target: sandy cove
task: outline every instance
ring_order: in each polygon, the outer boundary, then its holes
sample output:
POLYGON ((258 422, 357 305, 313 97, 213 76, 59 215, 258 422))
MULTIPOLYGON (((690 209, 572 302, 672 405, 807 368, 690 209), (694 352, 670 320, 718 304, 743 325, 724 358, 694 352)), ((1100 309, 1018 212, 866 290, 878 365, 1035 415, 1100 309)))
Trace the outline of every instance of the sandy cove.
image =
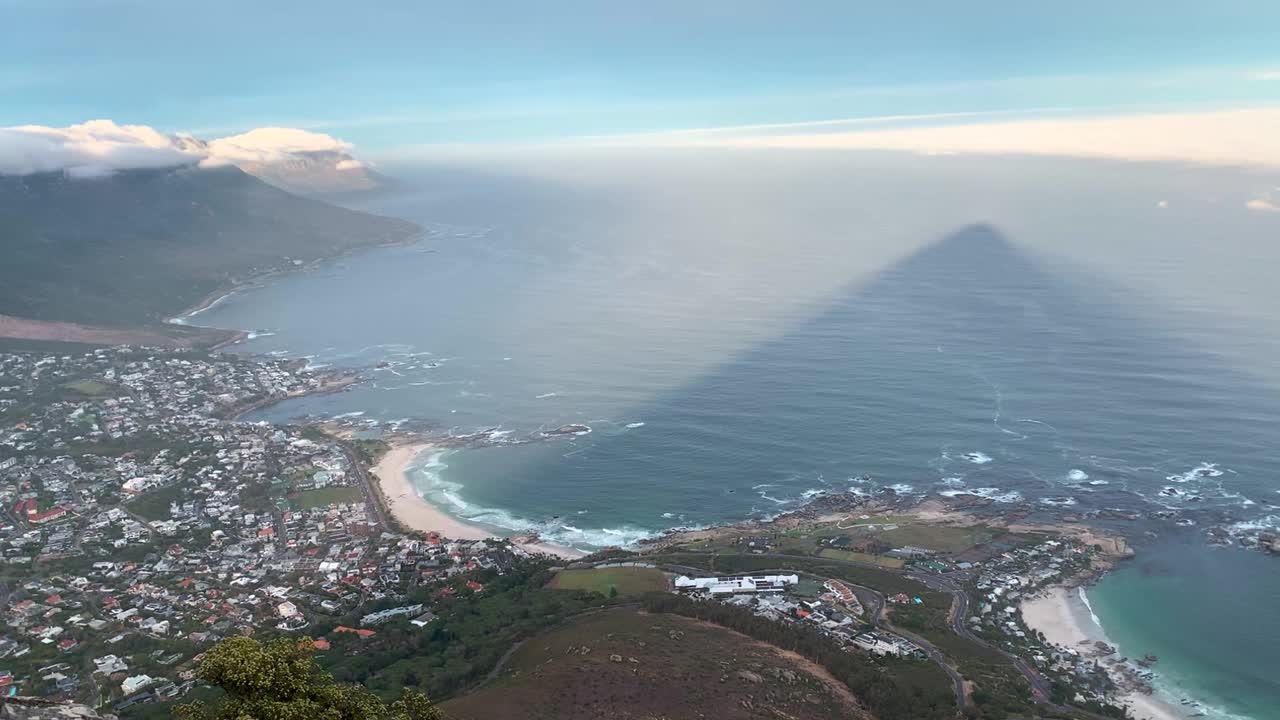
MULTIPOLYGON (((428 441, 392 441, 390 449, 371 470, 377 478, 389 512, 404 526, 426 533, 434 532, 448 539, 479 540, 500 536, 482 527, 464 522, 442 511, 423 498, 409 480, 408 471, 417 457, 423 452, 444 449, 428 441)), ((575 549, 538 541, 530 542, 514 537, 512 541, 531 552, 549 554, 571 559, 586 554, 575 549)))
MULTIPOLYGON (((1046 641, 1087 654, 1086 642, 1107 641, 1101 630, 1090 621, 1086 622, 1082 617, 1088 613, 1075 598, 1076 588, 1054 586, 1021 603, 1021 612, 1024 622, 1030 627, 1043 633, 1046 641)), ((1122 690, 1117 701, 1127 706, 1135 720, 1183 720, 1188 716, 1176 707, 1163 702, 1157 698, 1132 689, 1122 690)), ((1128 684, 1116 670, 1109 669, 1111 675, 1122 689, 1128 684)))

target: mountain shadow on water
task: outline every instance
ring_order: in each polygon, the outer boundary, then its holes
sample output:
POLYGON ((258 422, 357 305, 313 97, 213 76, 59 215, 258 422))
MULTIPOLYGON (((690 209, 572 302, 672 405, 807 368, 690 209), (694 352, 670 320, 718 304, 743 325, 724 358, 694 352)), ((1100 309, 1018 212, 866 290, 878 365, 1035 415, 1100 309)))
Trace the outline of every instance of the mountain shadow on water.
POLYGON ((875 480, 866 490, 896 486, 900 492, 937 492, 943 479, 1078 507, 1142 507, 1159 492, 1166 476, 1189 472, 1204 462, 1229 463, 1239 481, 1229 488, 1206 472, 1181 485, 1185 509, 1229 516, 1246 512, 1232 493, 1268 492, 1258 483, 1276 460, 1268 449, 1280 430, 1280 403, 1271 390, 1141 318, 1146 311, 1099 277, 1034 259, 990 225, 975 225, 958 230, 831 298, 820 312, 644 406, 627 409, 618 419, 646 421, 638 430, 593 433, 567 454, 560 445, 504 456, 504 449, 477 450, 466 475, 468 497, 553 514, 564 513, 566 498, 582 498, 583 508, 638 526, 654 526, 654 502, 664 503, 676 520, 713 521, 745 513, 768 514, 798 506, 806 491, 845 490, 853 478, 869 472, 875 480), (473 485, 475 467, 497 482, 482 489, 473 485), (1254 419, 1245 425, 1233 421, 1242 414, 1254 419))

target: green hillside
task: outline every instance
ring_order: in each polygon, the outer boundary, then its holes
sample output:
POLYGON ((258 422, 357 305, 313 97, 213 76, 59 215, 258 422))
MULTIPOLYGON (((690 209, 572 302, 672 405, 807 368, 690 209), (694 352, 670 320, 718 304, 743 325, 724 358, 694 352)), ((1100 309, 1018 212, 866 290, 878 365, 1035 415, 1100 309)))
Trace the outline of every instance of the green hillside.
POLYGON ((123 171, 102 179, 71 179, 58 172, 0 178, 0 313, 27 318, 122 326, 154 324, 194 304, 217 289, 263 272, 284 269, 359 247, 407 240, 420 230, 410 222, 362 213, 290 194, 231 167, 212 169, 179 168, 123 171))

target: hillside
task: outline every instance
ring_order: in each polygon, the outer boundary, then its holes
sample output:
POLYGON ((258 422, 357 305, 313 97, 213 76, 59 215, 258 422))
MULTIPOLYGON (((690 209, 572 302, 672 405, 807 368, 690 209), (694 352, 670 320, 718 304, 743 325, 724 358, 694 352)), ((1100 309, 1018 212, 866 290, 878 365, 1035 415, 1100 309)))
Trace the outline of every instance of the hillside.
POLYGON ((420 230, 411 223, 350 210, 285 192, 233 167, 210 169, 177 168, 122 171, 105 178, 71 179, 60 172, 0 177, 0 281, 0 313, 39 320, 114 326, 154 325, 196 303, 215 290, 264 272, 289 268, 360 247, 409 240, 420 230))
POLYGON ((553 718, 567 720, 608 717, 613 718, 788 718, 799 720, 871 719, 846 688, 815 664, 724 628, 675 615, 649 615, 633 609, 620 608, 585 616, 530 639, 513 652, 499 676, 484 688, 443 705, 450 720, 479 720, 491 718, 553 718))

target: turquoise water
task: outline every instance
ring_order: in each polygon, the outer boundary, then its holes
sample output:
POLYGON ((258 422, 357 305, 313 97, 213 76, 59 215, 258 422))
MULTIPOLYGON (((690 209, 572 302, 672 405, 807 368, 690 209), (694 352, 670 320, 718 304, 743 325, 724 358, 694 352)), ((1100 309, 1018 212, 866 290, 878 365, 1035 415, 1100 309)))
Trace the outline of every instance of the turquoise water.
POLYGON ((1280 645, 1280 618, 1275 611, 1274 599, 1280 596, 1280 577, 1274 558, 1231 549, 1206 547, 1192 539, 1145 546, 1140 556, 1107 577, 1087 594, 1109 637, 1122 653, 1133 659, 1152 652, 1159 657, 1157 689, 1177 703, 1185 697, 1205 703, 1201 710, 1210 718, 1280 718, 1280 679, 1276 673, 1277 649, 1280 645))
MULTIPOLYGON (((1276 523, 1280 425, 1280 294, 1270 276, 1280 264, 1280 217, 1247 211, 1244 202, 1276 179, 1251 174, 1070 161, 986 160, 858 155, 819 159, 803 156, 651 158, 494 172, 472 168, 402 171, 417 189, 377 200, 372 209, 424 222, 432 232, 417 246, 370 252, 232 296, 200 316, 199 322, 260 331, 244 349, 309 358, 314 364, 365 367, 371 381, 343 394, 300 399, 262 412, 267 419, 359 413, 367 422, 454 434, 489 429, 506 444, 433 457, 414 477, 424 494, 459 516, 585 548, 632 541, 668 528, 776 515, 824 491, 929 495, 975 492, 1005 503, 1029 503, 1042 515, 1116 508, 1141 512, 1144 520, 1120 524, 1156 559, 1169 547, 1199 547, 1208 525, 1238 530, 1276 523), (591 434, 553 441, 523 442, 566 422, 590 425, 591 434)), ((1257 574, 1280 575, 1269 557, 1215 565, 1215 582, 1233 589, 1272 624, 1280 618, 1257 574)), ((1115 639, 1145 652, 1151 639, 1124 604, 1099 597, 1099 614, 1115 639)), ((1188 679, 1209 662, 1234 672, 1231 657, 1151 648, 1188 679)), ((1231 616, 1218 627, 1218 647, 1249 644, 1255 628, 1231 616)), ((1243 685, 1250 709, 1280 706, 1275 685, 1243 685)), ((1204 576, 1174 568, 1168 583, 1203 583, 1204 576)), ((1192 623, 1175 589, 1168 616, 1192 623)), ((1165 580, 1138 572, 1133 593, 1165 580)), ((1275 667, 1280 656, 1269 644, 1256 650, 1275 667)), ((1130 580, 1118 572, 1096 592, 1130 580)))

